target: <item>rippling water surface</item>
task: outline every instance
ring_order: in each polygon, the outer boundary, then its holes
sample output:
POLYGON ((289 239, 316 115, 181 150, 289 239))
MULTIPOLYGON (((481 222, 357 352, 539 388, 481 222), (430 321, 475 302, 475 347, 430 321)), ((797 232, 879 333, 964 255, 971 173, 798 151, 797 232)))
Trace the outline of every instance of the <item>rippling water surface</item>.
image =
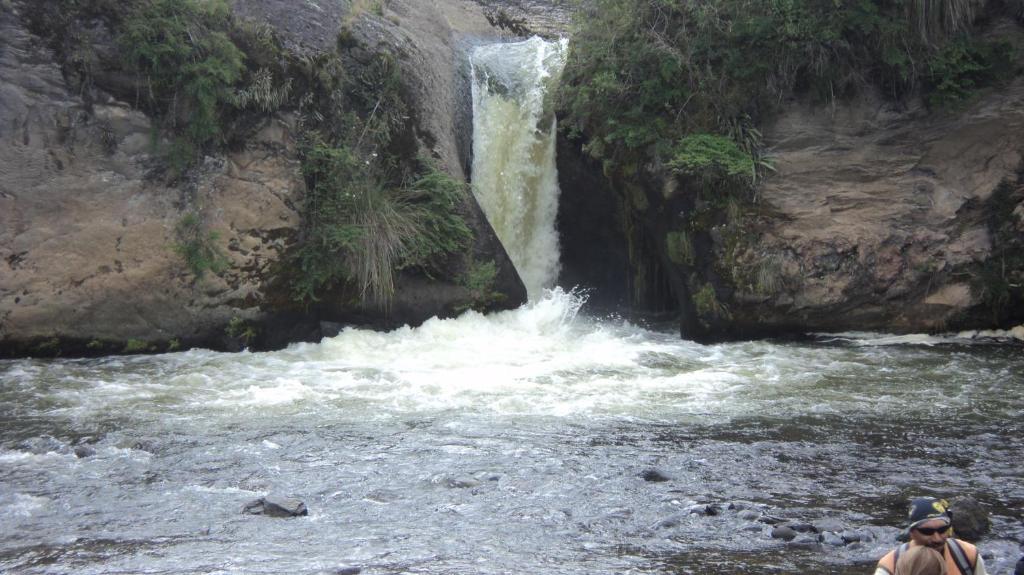
POLYGON ((806 343, 753 342, 703 346, 614 319, 586 317, 575 297, 557 292, 531 307, 485 317, 474 313, 387 333, 352 330, 318 344, 298 344, 280 352, 227 354, 196 350, 176 354, 79 360, 0 361, 0 571, 15 573, 332 573, 349 566, 368 574, 799 573, 863 573, 893 543, 905 498, 918 494, 975 496, 993 513, 993 534, 980 542, 992 574, 1010 573, 1024 538, 1023 350, 1017 345, 965 345, 927 338, 891 340, 866 334, 825 337, 806 343), (267 494, 292 494, 306 501, 310 516, 286 520, 241 514, 244 503, 267 494), (864 541, 832 546, 807 533, 788 544, 769 537, 774 518, 813 524, 819 531, 856 532, 864 541), (656 469, 670 480, 647 482, 644 473, 656 469), (86 458, 74 456, 81 445, 96 450, 86 458))

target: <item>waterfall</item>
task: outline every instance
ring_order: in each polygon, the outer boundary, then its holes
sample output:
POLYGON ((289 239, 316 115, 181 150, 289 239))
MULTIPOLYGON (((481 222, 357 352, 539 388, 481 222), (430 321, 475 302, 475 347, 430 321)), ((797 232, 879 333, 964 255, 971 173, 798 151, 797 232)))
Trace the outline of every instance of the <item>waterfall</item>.
POLYGON ((473 113, 473 160, 472 167, 473 193, 510 257, 526 287, 530 301, 537 301, 545 288, 553 287, 559 272, 559 247, 555 224, 559 193, 555 153, 556 123, 551 100, 565 61, 567 41, 550 42, 535 37, 522 42, 486 45, 475 48, 471 54, 473 113))

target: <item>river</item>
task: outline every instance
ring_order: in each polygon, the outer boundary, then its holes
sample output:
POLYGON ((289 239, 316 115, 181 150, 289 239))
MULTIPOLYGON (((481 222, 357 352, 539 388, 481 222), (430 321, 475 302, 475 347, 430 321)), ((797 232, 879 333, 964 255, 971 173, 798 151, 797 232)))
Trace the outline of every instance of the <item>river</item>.
POLYGON ((849 334, 795 342, 753 342, 701 345, 618 318, 589 316, 581 298, 558 291, 518 310, 484 316, 476 313, 385 333, 351 329, 318 344, 297 344, 278 352, 230 354, 199 350, 152 356, 0 361, 0 571, 11 573, 334 573, 347 566, 367 574, 802 573, 862 574, 893 543, 906 497, 920 494, 976 497, 992 512, 993 533, 980 542, 992 574, 1010 573, 1024 538, 1024 441, 1022 437, 1024 362, 1019 345, 849 334), (810 532, 789 543, 771 538, 771 517, 860 533, 864 541, 832 547, 810 532), (266 494, 292 494, 307 503, 309 516, 283 519, 242 514, 243 504, 266 494), (96 453, 77 458, 74 447, 89 446, 96 453), (669 480, 647 481, 654 469, 669 480))

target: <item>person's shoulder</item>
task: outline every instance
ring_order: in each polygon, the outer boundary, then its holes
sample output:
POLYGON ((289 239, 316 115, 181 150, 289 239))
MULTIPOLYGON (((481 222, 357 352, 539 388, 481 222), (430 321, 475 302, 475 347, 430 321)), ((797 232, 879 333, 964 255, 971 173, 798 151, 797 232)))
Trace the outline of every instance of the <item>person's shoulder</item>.
POLYGON ((895 559, 896 549, 892 549, 877 562, 876 570, 873 575, 892 575, 895 565, 895 559))
POLYGON ((954 541, 963 548, 973 551, 977 550, 977 546, 973 544, 958 538, 950 538, 950 541, 954 541))

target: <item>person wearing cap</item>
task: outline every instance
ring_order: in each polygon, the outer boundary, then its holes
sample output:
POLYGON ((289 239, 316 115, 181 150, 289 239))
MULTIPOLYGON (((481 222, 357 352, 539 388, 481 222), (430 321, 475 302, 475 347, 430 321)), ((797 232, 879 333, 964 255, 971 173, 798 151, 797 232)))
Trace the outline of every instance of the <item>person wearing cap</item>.
POLYGON ((951 517, 945 501, 929 497, 912 499, 908 515, 909 520, 907 530, 909 541, 887 554, 879 561, 874 575, 894 575, 901 556, 914 547, 928 547, 943 555, 948 575, 988 575, 983 560, 975 546, 969 543, 953 538, 951 532, 951 517))

